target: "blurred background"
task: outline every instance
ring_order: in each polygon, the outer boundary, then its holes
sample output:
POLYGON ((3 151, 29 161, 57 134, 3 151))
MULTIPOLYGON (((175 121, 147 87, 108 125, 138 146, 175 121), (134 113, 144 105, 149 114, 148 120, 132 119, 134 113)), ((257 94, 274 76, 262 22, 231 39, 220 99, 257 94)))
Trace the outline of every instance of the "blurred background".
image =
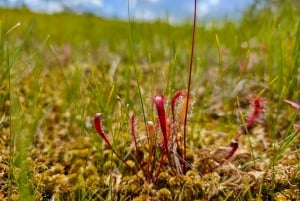
MULTIPOLYGON (((0 7, 25 7, 32 11, 39 12, 53 13, 65 11, 69 11, 79 13, 90 13, 99 16, 109 18, 115 18, 127 20, 128 16, 128 2, 129 4, 130 13, 134 19, 138 20, 149 21, 160 19, 167 20, 170 22, 175 23, 181 22, 192 16, 194 1, 192 0, 187 1, 177 0, 101 0, 24 0, 0 0, 0 7)), ((207 20, 225 18, 233 19, 241 16, 243 11, 251 5, 256 4, 256 6, 262 5, 267 1, 243 0, 198 0, 197 5, 198 13, 198 17, 207 20)))

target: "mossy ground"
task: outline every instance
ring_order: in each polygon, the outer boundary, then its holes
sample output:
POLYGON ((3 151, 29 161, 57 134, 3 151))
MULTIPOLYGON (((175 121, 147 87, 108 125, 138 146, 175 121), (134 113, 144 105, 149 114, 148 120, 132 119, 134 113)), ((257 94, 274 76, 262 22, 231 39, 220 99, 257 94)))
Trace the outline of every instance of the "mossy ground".
POLYGON ((1 43, 0 50, 1 79, 0 96, 1 107, 0 126, 1 131, 0 140, 0 200, 104 200, 300 200, 300 172, 299 134, 292 130, 293 123, 299 121, 299 114, 282 101, 288 99, 299 103, 300 70, 300 31, 298 5, 290 0, 274 9, 266 8, 261 10, 249 9, 239 21, 214 22, 211 26, 198 24, 195 48, 195 59, 192 82, 193 108, 190 113, 188 125, 188 160, 191 169, 183 176, 175 175, 168 167, 164 167, 155 184, 144 182, 142 172, 137 170, 139 177, 126 168, 107 148, 92 126, 93 115, 97 112, 103 113, 103 124, 116 150, 124 157, 133 150, 129 127, 129 116, 133 111, 139 120, 137 125, 140 137, 144 137, 143 120, 136 79, 140 81, 147 119, 155 122, 155 112, 151 101, 154 95, 163 94, 168 97, 178 90, 186 90, 192 26, 188 23, 181 25, 169 25, 163 22, 143 23, 133 22, 130 27, 128 22, 101 19, 88 15, 79 16, 67 13, 54 15, 34 14, 24 10, 1 9, 0 16, 1 43), (237 133, 249 108, 249 99, 260 95, 266 100, 265 124, 257 127, 250 135, 240 137, 238 152, 230 160, 223 162, 231 140, 237 133), (133 60, 136 66, 137 74, 133 71, 133 60), (9 30, 20 21, 20 26, 9 30))

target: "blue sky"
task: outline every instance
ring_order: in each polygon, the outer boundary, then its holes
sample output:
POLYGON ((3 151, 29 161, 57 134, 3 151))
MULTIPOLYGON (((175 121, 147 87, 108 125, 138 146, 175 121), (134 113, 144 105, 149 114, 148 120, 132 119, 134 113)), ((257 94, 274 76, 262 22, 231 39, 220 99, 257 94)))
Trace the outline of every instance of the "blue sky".
MULTIPOLYGON (((130 4, 130 13, 134 19, 141 20, 168 19, 172 22, 178 22, 192 16, 194 0, 4 0, 0 0, 0 6, 17 7, 23 5, 25 5, 32 10, 38 12, 48 12, 46 13, 60 12, 67 8, 80 13, 85 12, 89 12, 99 16, 108 17, 116 17, 122 19, 128 19, 128 1, 130 4)), ((243 10, 253 2, 253 0, 197 0, 197 14, 199 18, 219 17, 217 18, 226 17, 235 17, 240 15, 243 10)))

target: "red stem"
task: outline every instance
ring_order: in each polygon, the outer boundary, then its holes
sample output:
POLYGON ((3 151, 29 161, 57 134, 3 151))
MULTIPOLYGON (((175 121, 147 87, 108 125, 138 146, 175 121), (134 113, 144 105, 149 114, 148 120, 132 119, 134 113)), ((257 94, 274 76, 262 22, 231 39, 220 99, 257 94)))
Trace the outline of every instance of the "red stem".
MULTIPOLYGON (((192 74, 193 61, 194 49, 195 36, 196 28, 196 20, 197 12, 196 14, 197 8, 197 0, 194 0, 194 11, 193 26, 192 41, 192 45, 190 58, 189 71, 188 86, 187 97, 187 101, 185 113, 184 126, 184 137, 183 135, 184 141, 184 149, 183 158, 185 161, 186 157, 186 144, 187 126, 187 118, 189 101, 191 84, 192 74)), ((187 165, 183 164, 183 171, 185 174, 186 170, 186 166, 187 165)))
POLYGON ((231 150, 230 150, 225 158, 226 160, 232 157, 238 148, 238 142, 236 141, 232 141, 230 144, 231 150))
POLYGON ((136 129, 135 128, 136 124, 136 120, 134 115, 132 115, 130 120, 131 130, 131 135, 133 136, 136 152, 135 151, 135 156, 136 162, 137 162, 140 169, 142 169, 143 172, 146 178, 147 175, 145 171, 142 167, 141 161, 138 155, 139 153, 140 155, 140 150, 138 146, 137 139, 136 129))
MULTIPOLYGON (((165 160, 164 159, 164 152, 163 150, 161 157, 161 158, 158 169, 157 170, 156 174, 154 178, 154 184, 155 182, 156 181, 158 177, 162 166, 165 160)), ((172 169, 173 170, 172 166, 170 165, 172 169)))

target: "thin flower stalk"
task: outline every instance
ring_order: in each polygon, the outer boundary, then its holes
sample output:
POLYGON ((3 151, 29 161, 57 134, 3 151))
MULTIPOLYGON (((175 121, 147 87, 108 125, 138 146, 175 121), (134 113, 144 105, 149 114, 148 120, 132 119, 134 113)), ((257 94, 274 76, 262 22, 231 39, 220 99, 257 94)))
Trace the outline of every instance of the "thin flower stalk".
MULTIPOLYGON (((184 130, 183 139, 184 143, 183 148, 183 160, 187 159, 186 158, 186 149, 187 127, 187 122, 188 110, 190 94, 191 87, 192 73, 193 64, 194 50, 195 41, 196 29, 197 10, 197 0, 194 0, 194 10, 193 23, 192 42, 190 59, 189 70, 188 86, 187 91, 187 101, 185 113, 184 124, 184 130)), ((183 164, 183 171, 185 174, 186 170, 186 166, 187 165, 183 164)))

